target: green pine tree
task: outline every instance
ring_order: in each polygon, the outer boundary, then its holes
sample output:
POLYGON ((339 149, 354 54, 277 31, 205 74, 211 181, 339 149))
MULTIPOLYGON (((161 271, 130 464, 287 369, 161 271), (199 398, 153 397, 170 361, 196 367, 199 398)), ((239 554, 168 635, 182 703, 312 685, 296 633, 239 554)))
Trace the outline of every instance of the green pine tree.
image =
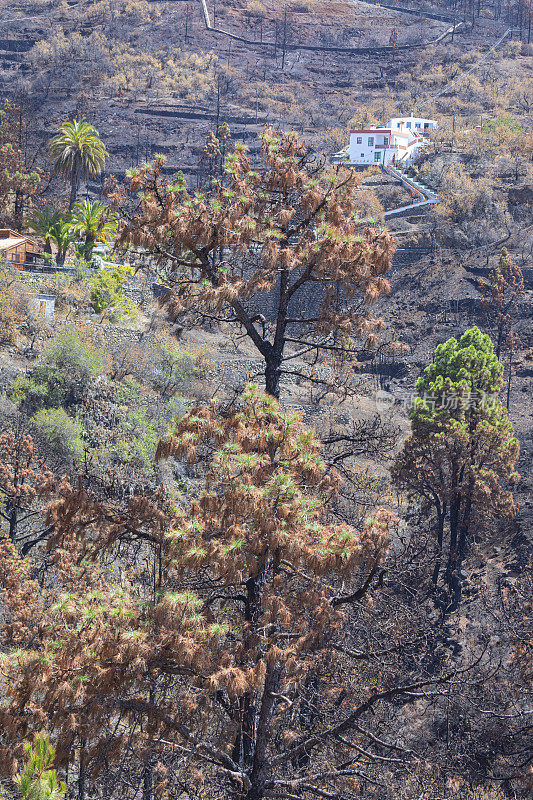
POLYGON ((462 590, 462 565, 473 533, 483 531, 496 518, 513 516, 516 510, 510 488, 518 478, 515 467, 519 452, 518 442, 513 435, 513 427, 498 395, 502 382, 503 367, 495 355, 490 337, 475 327, 464 333, 458 342, 454 337, 437 347, 434 360, 416 383, 417 396, 411 411, 411 432, 393 467, 393 479, 398 488, 420 504, 422 518, 429 521, 436 534, 437 554, 432 580, 438 586, 444 559, 446 564, 441 596, 444 609, 454 611, 460 603, 462 590))

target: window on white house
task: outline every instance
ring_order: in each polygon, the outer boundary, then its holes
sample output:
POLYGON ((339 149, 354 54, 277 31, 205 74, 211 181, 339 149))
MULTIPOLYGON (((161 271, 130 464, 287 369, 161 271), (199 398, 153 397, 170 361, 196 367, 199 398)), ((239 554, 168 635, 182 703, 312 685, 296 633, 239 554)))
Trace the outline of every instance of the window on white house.
POLYGON ((361 153, 361 158, 364 158, 365 156, 365 154, 363 153, 361 153))
POLYGON ((370 136, 368 138, 368 146, 373 146, 374 144, 374 137, 370 136))
POLYGON ((421 126, 421 124, 419 123, 415 123, 415 128, 419 129, 421 126))
POLYGON ((397 128, 399 129, 401 127, 401 123, 397 123, 397 128))
POLYGON ((381 160, 381 153, 382 152, 378 151, 374 153, 374 161, 376 162, 380 162, 381 160))
POLYGON ((383 142, 385 147, 388 146, 389 142, 389 141, 388 137, 384 137, 384 142, 383 142))
POLYGON ((411 127, 411 122, 407 122, 406 125, 406 126, 409 130, 411 127))
POLYGON ((357 137, 357 144, 362 144, 362 137, 357 137))

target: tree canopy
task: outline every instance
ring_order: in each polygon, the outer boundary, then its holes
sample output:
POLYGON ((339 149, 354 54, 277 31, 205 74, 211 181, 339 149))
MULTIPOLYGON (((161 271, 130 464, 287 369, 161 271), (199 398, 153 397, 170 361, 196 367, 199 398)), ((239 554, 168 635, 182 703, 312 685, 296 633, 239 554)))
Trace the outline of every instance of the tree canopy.
POLYGON ((353 353, 352 338, 370 338, 382 327, 382 321, 372 317, 368 307, 390 289, 386 276, 394 246, 388 231, 358 216, 357 179, 353 172, 337 168, 326 168, 294 133, 277 133, 267 127, 261 136, 261 167, 253 169, 246 145, 236 144, 227 150, 221 174, 205 191, 193 191, 180 173, 170 179, 163 177, 164 157, 158 157, 153 164, 129 172, 131 187, 138 195, 138 203, 121 232, 120 241, 124 246, 147 249, 158 261, 162 281, 168 286, 168 305, 172 315, 191 314, 202 320, 215 320, 240 326, 263 358, 266 390, 274 396, 279 396, 281 375, 291 371, 289 362, 298 354, 353 353), (274 301, 271 321, 258 312, 258 299, 268 294, 274 301))
POLYGON ((73 207, 80 181, 101 173, 104 168, 107 151, 97 132, 94 127, 85 121, 76 119, 71 122, 64 122, 49 144, 50 157, 55 171, 68 179, 71 185, 69 209, 73 207))
POLYGON ((437 347, 434 359, 416 383, 417 396, 411 410, 411 431, 393 468, 393 478, 397 486, 422 503, 422 516, 431 519, 435 525, 437 548, 434 582, 438 581, 444 547, 448 549, 445 577, 447 589, 443 603, 447 611, 458 607, 461 596, 461 573, 463 560, 473 532, 479 532, 497 517, 512 517, 516 511, 510 487, 518 478, 515 468, 519 452, 518 441, 513 435, 513 427, 498 396, 502 383, 503 367, 495 355, 490 337, 475 327, 464 333, 458 342, 454 337, 437 347))
POLYGON ((117 226, 117 221, 107 205, 98 201, 91 201, 86 199, 81 202, 75 203, 69 221, 73 237, 83 240, 79 251, 81 256, 89 263, 91 263, 93 250, 98 241, 104 242, 116 232, 117 226))

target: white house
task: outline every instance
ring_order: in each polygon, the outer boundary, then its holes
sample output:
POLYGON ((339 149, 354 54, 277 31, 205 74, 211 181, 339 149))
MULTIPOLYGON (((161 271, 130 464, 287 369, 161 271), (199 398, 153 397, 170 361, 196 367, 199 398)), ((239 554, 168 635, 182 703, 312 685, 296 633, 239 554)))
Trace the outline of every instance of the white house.
POLYGON ((430 132, 437 129, 437 121, 412 116, 406 117, 397 117, 390 120, 386 127, 380 127, 355 130, 351 132, 349 150, 349 163, 360 165, 402 163, 407 165, 413 161, 419 149, 428 144, 430 132))

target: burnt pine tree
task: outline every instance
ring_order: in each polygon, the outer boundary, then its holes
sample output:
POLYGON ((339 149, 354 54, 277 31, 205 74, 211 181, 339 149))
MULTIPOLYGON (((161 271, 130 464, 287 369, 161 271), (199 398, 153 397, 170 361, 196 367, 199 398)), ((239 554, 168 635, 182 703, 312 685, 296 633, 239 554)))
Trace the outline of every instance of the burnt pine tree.
POLYGON ((194 312, 196 319, 232 323, 243 329, 263 359, 266 391, 278 398, 282 373, 288 370, 287 361, 304 354, 353 353, 352 338, 373 336, 383 323, 370 315, 368 307, 390 287, 385 277, 394 247, 388 232, 362 220, 358 214, 357 176, 341 168, 325 169, 295 133, 279 134, 267 127, 261 137, 261 164, 257 170, 251 164, 246 145, 228 145, 222 174, 206 191, 192 191, 181 174, 169 180, 163 177, 164 157, 158 157, 153 164, 130 172, 131 189, 137 193, 138 203, 123 228, 120 240, 124 246, 146 248, 159 264, 160 279, 168 288, 168 306, 173 316, 194 312), (275 299, 271 325, 266 324, 260 309, 266 293, 275 299), (309 302, 310 289, 318 302, 309 302))
POLYGON ((46 504, 42 498, 50 494, 55 484, 53 474, 36 455, 32 438, 21 430, 20 426, 16 426, 14 430, 0 434, 0 535, 4 528, 10 540, 17 545, 23 555, 27 554, 30 550, 49 536, 54 528, 45 522, 42 511, 46 504))
POLYGON ((31 578, 31 565, 20 558, 9 539, 0 539, 0 599, 5 609, 2 640, 6 700, 0 708, 0 764, 8 765, 17 745, 33 730, 53 729, 58 769, 70 763, 69 781, 91 781, 109 764, 127 764, 131 781, 152 773, 155 796, 194 795, 203 798, 225 795, 243 800, 291 796, 360 798, 360 781, 374 780, 374 769, 402 767, 406 753, 384 734, 390 700, 448 680, 450 675, 426 675, 421 661, 411 659, 407 679, 398 678, 401 634, 390 620, 383 640, 376 640, 377 627, 362 647, 349 647, 352 628, 369 622, 362 606, 380 586, 374 579, 387 550, 390 516, 379 509, 360 531, 328 520, 328 500, 335 488, 335 475, 324 463, 314 433, 304 428, 297 413, 283 413, 275 399, 250 384, 239 407, 220 412, 215 406, 192 409, 177 425, 172 437, 160 444, 159 457, 185 459, 197 477, 197 488, 188 505, 175 509, 162 498, 133 498, 126 508, 107 504, 64 482, 48 519, 55 529, 53 580, 42 590, 31 578), (160 556, 154 583, 144 582, 140 564, 150 551, 160 556))
POLYGON ((426 369, 416 384, 418 396, 411 411, 411 432, 393 467, 392 473, 394 484, 421 505, 422 519, 431 520, 436 534, 437 552, 433 576, 434 584, 438 585, 444 560, 444 588, 442 603, 445 609, 451 611, 457 608, 461 600, 462 566, 472 535, 486 529, 495 518, 512 517, 516 511, 510 487, 518 478, 515 468, 519 452, 518 440, 513 437, 513 427, 498 396, 502 383, 503 367, 495 355, 490 337, 475 327, 464 333, 458 342, 454 337, 437 347, 434 360, 426 369))
POLYGON ((487 318, 489 327, 494 330, 495 348, 496 357, 500 359, 502 349, 508 345, 511 337, 520 299, 524 296, 524 283, 522 271, 512 260, 506 248, 502 248, 498 265, 492 268, 489 277, 489 282, 482 287, 483 295, 482 306, 487 318))
POLYGON ((23 225, 23 215, 35 206, 37 197, 43 189, 44 177, 43 172, 34 165, 35 157, 28 154, 33 151, 28 146, 26 126, 22 113, 22 109, 6 100, 0 111, 0 211, 3 226, 13 224, 19 227, 23 225))

